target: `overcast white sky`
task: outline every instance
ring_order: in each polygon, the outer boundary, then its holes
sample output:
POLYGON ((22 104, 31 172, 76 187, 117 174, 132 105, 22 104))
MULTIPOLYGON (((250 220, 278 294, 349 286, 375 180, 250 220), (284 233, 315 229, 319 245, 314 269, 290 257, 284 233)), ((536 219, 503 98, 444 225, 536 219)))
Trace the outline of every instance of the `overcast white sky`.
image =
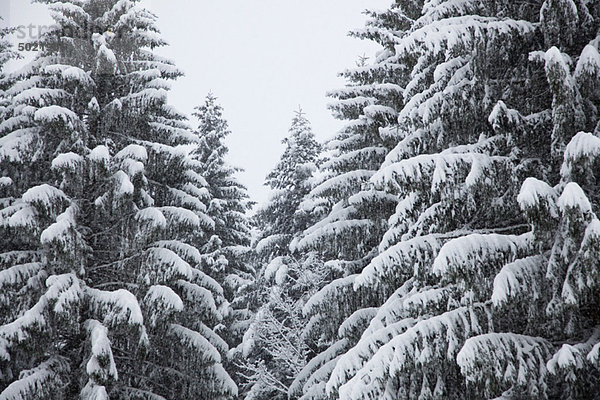
MULTIPOLYGON (((276 163, 283 150, 282 140, 286 135, 294 112, 300 104, 312 123, 315 134, 321 140, 332 136, 341 126, 340 122, 333 119, 325 105, 330 101, 326 96, 327 91, 341 87, 344 83, 337 73, 353 65, 360 55, 372 56, 379 48, 371 43, 346 37, 349 30, 362 27, 365 19, 361 12, 365 9, 384 9, 391 0, 143 0, 142 4, 159 15, 158 25, 169 46, 157 52, 172 59, 186 75, 173 84, 169 100, 177 108, 190 116, 194 106, 201 103, 208 91, 213 91, 224 108, 232 133, 228 141, 230 162, 246 170, 238 177, 246 185, 253 200, 263 203, 268 197, 268 191, 262 184, 266 175, 276 163)), ((41 4, 32 5, 26 0, 0 0, 0 13, 11 25, 50 24, 51 20, 41 4)))

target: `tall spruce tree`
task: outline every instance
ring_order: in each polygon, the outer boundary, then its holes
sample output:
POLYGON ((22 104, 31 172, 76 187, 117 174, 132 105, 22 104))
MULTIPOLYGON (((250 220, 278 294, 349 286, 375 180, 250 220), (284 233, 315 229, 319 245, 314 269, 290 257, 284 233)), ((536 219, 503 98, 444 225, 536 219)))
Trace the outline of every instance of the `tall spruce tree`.
POLYGON ((308 304, 329 301, 346 298, 349 284, 355 293, 376 292, 388 298, 381 306, 358 310, 343 323, 339 338, 351 326, 357 341, 349 350, 341 344, 313 359, 298 378, 297 389, 304 385, 304 398, 330 397, 347 399, 520 398, 595 398, 600 387, 599 359, 600 349, 598 234, 596 173, 598 166, 598 42, 599 10, 596 4, 581 1, 551 0, 526 3, 434 0, 418 2, 398 1, 376 18, 398 25, 390 37, 394 55, 409 73, 409 82, 402 82, 403 107, 399 111, 396 129, 386 131, 396 144, 370 182, 399 200, 379 248, 380 252, 351 282, 318 294, 308 304))
POLYGON ((271 196, 268 203, 257 211, 255 218, 255 224, 260 230, 257 246, 257 251, 263 259, 269 259, 290 254, 289 246, 294 236, 306 229, 309 216, 300 209, 300 204, 304 199, 311 189, 311 178, 316 171, 322 146, 316 141, 309 122, 300 108, 295 114, 289 132, 289 136, 282 141, 286 146, 283 154, 274 169, 267 175, 265 183, 271 190, 271 196))
POLYGON ((369 314, 364 312, 386 300, 379 292, 369 290, 354 292, 352 287, 354 278, 379 252, 378 246, 386 230, 388 217, 393 213, 396 197, 371 184, 370 180, 383 163, 391 145, 390 136, 396 129, 397 114, 403 103, 402 92, 408 72, 400 59, 394 57, 394 33, 407 28, 407 19, 398 19, 391 11, 381 14, 371 12, 365 29, 354 31, 352 35, 363 40, 372 40, 383 48, 371 61, 366 57, 361 57, 356 66, 341 73, 348 82, 347 86, 329 94, 336 99, 330 106, 335 117, 346 121, 346 125, 327 144, 327 161, 323 163, 320 180, 301 204, 301 208, 317 220, 291 243, 292 250, 301 252, 316 251, 325 262, 328 272, 327 283, 305 306, 303 311, 308 320, 305 330, 305 337, 312 351, 320 353, 309 362, 290 387, 290 395, 294 398, 304 394, 304 398, 326 398, 324 382, 340 354, 347 350, 357 339, 356 334, 369 314), (343 322, 357 311, 353 327, 343 322))
POLYGON ((208 205, 207 214, 214 222, 214 226, 208 231, 207 240, 201 247, 205 263, 217 272, 219 279, 223 284, 227 301, 231 303, 230 312, 221 328, 228 343, 233 346, 238 345, 248 325, 250 314, 244 292, 253 280, 253 268, 248 261, 250 253, 250 229, 246 213, 252 206, 245 187, 238 181, 236 174, 241 169, 231 166, 225 159, 228 149, 224 141, 230 133, 227 122, 223 116, 223 109, 217 102, 217 98, 210 92, 206 97, 204 103, 196 108, 193 114, 198 120, 197 134, 199 143, 192 156, 199 164, 201 174, 206 182, 208 205))
POLYGON ((12 76, 17 80, 3 95, 10 105, 0 126, 0 169, 2 176, 0 223, 1 250, 0 257, 0 399, 150 399, 229 398, 238 390, 221 365, 229 347, 213 330, 229 311, 215 271, 204 265, 200 249, 216 222, 209 217, 205 183, 197 161, 189 155, 201 144, 180 115, 166 103, 168 82, 181 74, 173 64, 155 55, 151 49, 164 44, 155 25, 156 17, 131 0, 74 1, 64 2, 45 0, 53 12, 56 28, 42 38, 45 50, 31 63, 12 76))
POLYGON ((265 184, 272 190, 270 200, 255 213, 254 222, 259 232, 255 249, 260 266, 256 283, 260 305, 240 347, 246 379, 245 399, 287 399, 289 385, 305 364, 308 350, 303 338, 304 321, 301 308, 323 278, 322 263, 311 253, 304 255, 292 254, 289 249, 289 243, 307 227, 309 216, 299 208, 301 202, 310 190, 313 175, 317 171, 321 146, 315 139, 309 122, 300 108, 292 120, 289 135, 282 141, 286 146, 284 152, 276 166, 267 176, 265 184))

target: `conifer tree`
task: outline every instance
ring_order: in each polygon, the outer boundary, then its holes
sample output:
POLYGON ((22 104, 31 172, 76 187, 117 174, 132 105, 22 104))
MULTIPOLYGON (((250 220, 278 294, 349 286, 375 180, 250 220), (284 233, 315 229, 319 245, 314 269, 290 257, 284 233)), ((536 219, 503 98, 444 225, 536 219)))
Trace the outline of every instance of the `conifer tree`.
POLYGON ((318 168, 321 146, 315 139, 309 122, 300 108, 292 120, 289 135, 282 141, 286 146, 283 154, 274 169, 267 175, 265 183, 272 191, 270 200, 257 211, 253 222, 259 231, 255 250, 260 266, 255 286, 258 292, 260 307, 257 311, 240 347, 245 379, 245 399, 286 399, 289 385, 304 365, 308 350, 303 338, 304 321, 301 308, 322 278, 322 265, 314 254, 298 255, 292 254, 288 247, 293 238, 307 227, 309 216, 299 209, 299 205, 311 188, 311 181, 318 168))
MULTIPOLYGON (((353 343, 357 327, 350 327, 345 331, 348 337, 339 337, 338 332, 345 320, 356 311, 382 304, 384 297, 374 291, 353 292, 352 280, 379 252, 378 245, 385 231, 388 219, 393 212, 396 198, 371 184, 370 180, 382 164, 391 144, 389 137, 393 133, 398 110, 402 107, 402 93, 406 72, 400 60, 393 56, 393 33, 406 28, 406 19, 397 20, 391 11, 382 16, 371 12, 366 28, 351 33, 359 39, 375 41, 383 48, 370 63, 368 57, 361 57, 356 66, 341 73, 349 83, 345 88, 329 93, 335 100, 330 106, 334 117, 346 121, 346 125, 327 144, 327 159, 321 167, 320 180, 302 202, 301 209, 317 221, 291 242, 291 249, 303 253, 315 250, 324 261, 328 272, 327 283, 305 306, 303 311, 308 321, 305 330, 305 337, 313 351, 320 352, 306 367, 291 386, 290 395, 295 398, 304 392, 307 398, 324 398, 324 382, 337 357, 353 343)), ((366 314, 354 321, 360 328, 366 314)))
POLYGON ((263 259, 267 259, 290 254, 289 246, 294 236, 306 229, 309 216, 299 208, 300 204, 311 189, 311 179, 316 170, 321 150, 320 145, 315 139, 310 124, 300 108, 295 114, 289 132, 289 136, 282 141, 286 146, 283 154, 274 169, 267 175, 265 183, 271 190, 271 197, 266 205, 258 210, 255 217, 255 224, 260 228, 260 235, 256 250, 263 259))
POLYGON ((45 0, 54 14, 55 29, 43 37, 44 49, 34 61, 12 76, 16 81, 2 96, 10 103, 0 127, 0 169, 2 176, 0 223, 1 250, 0 257, 1 316, 0 325, 0 400, 40 398, 96 400, 112 398, 127 399, 214 399, 235 396, 237 387, 221 365, 229 347, 213 329, 228 313, 228 305, 214 270, 204 265, 200 249, 215 224, 208 214, 206 182, 192 153, 200 144, 181 116, 166 103, 168 81, 181 75, 172 63, 155 55, 151 49, 164 44, 155 25, 156 17, 133 1, 117 0, 60 2, 45 0))
POLYGON ((390 218, 377 255, 357 276, 310 299, 321 314, 324 303, 349 296, 341 290, 351 285, 354 294, 373 291, 388 298, 380 307, 358 309, 339 328, 340 339, 349 327, 354 327, 354 344, 332 347, 311 361, 298 378, 293 394, 304 393, 304 398, 330 397, 347 399, 522 398, 584 398, 600 388, 598 356, 600 347, 598 309, 599 271, 594 248, 598 248, 596 178, 598 146, 598 88, 594 80, 598 69, 598 8, 588 2, 548 0, 524 4, 505 1, 448 1, 398 2, 377 17, 399 27, 388 38, 395 43, 392 58, 401 60, 410 79, 402 84, 403 105, 389 139, 396 143, 370 183, 398 199, 394 215, 390 218))
POLYGON ((200 171, 206 182, 208 205, 207 214, 214 222, 214 227, 208 231, 208 239, 201 247, 205 263, 216 271, 220 280, 223 284, 227 301, 231 302, 230 315, 227 316, 226 326, 222 326, 223 334, 230 345, 236 346, 241 340, 243 333, 246 329, 250 315, 246 298, 244 292, 252 282, 254 269, 248 260, 250 253, 250 229, 246 213, 252 206, 245 188, 235 176, 240 169, 232 166, 224 159, 229 150, 223 140, 230 134, 227 121, 223 118, 223 109, 217 102, 217 98, 210 92, 202 105, 196 107, 194 114, 198 121, 197 136, 200 143, 191 156, 199 163, 200 171))

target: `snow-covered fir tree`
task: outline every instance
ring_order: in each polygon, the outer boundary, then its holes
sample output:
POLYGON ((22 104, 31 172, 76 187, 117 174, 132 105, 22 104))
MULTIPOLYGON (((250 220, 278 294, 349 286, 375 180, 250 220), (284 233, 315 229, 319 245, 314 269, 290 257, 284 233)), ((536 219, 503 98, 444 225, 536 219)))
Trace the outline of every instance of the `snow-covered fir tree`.
POLYGON ((196 110, 197 130, 166 102, 169 82, 182 74, 171 62, 156 56, 152 49, 165 45, 156 27, 156 17, 133 0, 38 0, 51 8, 56 24, 43 38, 43 51, 21 70, 7 75, 1 68, 14 55, 0 30, 0 400, 47 399, 107 400, 226 399, 239 394, 231 374, 243 385, 240 395, 249 400, 268 399, 579 399, 600 397, 600 128, 600 5, 594 0, 394 0, 388 9, 368 13, 367 25, 352 35, 380 44, 381 50, 343 73, 348 85, 333 93, 332 112, 347 125, 328 142, 324 157, 302 112, 295 115, 282 159, 266 179, 273 197, 254 217, 259 233, 253 250, 246 215, 251 203, 232 166, 226 162, 228 126, 212 93, 196 110))
POLYGON ((227 122, 223 115, 223 108, 217 102, 217 98, 210 92, 202 105, 196 107, 193 115, 198 119, 197 135, 200 143, 191 156, 199 163, 201 175, 205 178, 208 194, 208 208, 206 213, 214 222, 214 226, 208 231, 207 240, 201 247, 205 263, 218 272, 219 281, 223 283, 226 300, 231 303, 230 312, 225 323, 220 328, 229 344, 236 345, 240 342, 244 332, 247 328, 250 316, 248 308, 246 292, 253 280, 253 269, 248 260, 250 253, 250 227, 246 215, 251 206, 246 189, 235 176, 240 169, 230 165, 225 158, 229 150, 224 141, 230 133, 227 122))
POLYGON ((369 182, 397 199, 395 213, 391 216, 376 257, 357 275, 333 282, 309 301, 308 314, 328 314, 326 304, 371 291, 388 299, 380 306, 358 309, 338 328, 338 342, 309 362, 292 387, 291 394, 311 398, 369 399, 556 398, 594 398, 600 390, 600 296, 600 273, 598 262, 597 176, 600 135, 598 126, 599 8, 591 1, 549 0, 525 3, 436 0, 415 2, 397 1, 388 10, 373 17, 398 28, 381 32, 394 46, 381 52, 407 70, 409 81, 391 81, 401 86, 402 104, 396 123, 381 131, 395 144, 369 182))
POLYGON ((15 81, 2 96, 9 105, 0 124, 0 198, 0 289, 0 399, 149 399, 230 398, 238 389, 221 364, 229 348, 213 329, 229 313, 222 286, 213 278, 219 271, 205 264, 201 251, 216 223, 209 215, 209 190, 198 161, 191 155, 201 144, 180 115, 165 102, 170 80, 181 74, 172 63, 155 55, 151 49, 164 45, 155 24, 156 17, 131 0, 63 1, 43 0, 53 12, 55 29, 43 37, 44 49, 35 60, 11 76, 15 81))
POLYGON ((316 171, 321 151, 321 145, 316 141, 309 122, 300 108, 295 114, 289 132, 289 136, 282 141, 286 146, 283 154, 274 169, 267 175, 265 183, 271 190, 270 198, 267 204, 258 210, 254 218, 255 224, 260 230, 256 251, 264 259, 272 259, 278 256, 284 256, 290 253, 289 246, 293 237, 307 228, 309 216, 299 206, 311 189, 311 180, 316 171))
POLYGON ((383 163, 392 143, 389 136, 402 104, 402 91, 407 72, 401 60, 394 58, 392 34, 406 28, 406 20, 398 19, 390 12, 384 12, 382 16, 371 12, 366 27, 352 33, 358 39, 375 41, 384 49, 371 61, 366 57, 361 57, 356 66, 342 73, 348 83, 345 88, 329 93, 336 100, 329 106, 335 117, 346 122, 344 128, 327 142, 327 161, 323 163, 320 180, 301 204, 301 209, 317 220, 291 243, 291 248, 298 252, 317 251, 326 262, 329 282, 305 306, 303 312, 308 320, 304 335, 313 350, 322 353, 313 358, 291 386, 290 394, 294 399, 304 394, 304 398, 326 398, 324 382, 339 355, 349 348, 358 339, 356 335, 368 314, 360 311, 354 322, 357 326, 344 325, 344 321, 355 312, 381 304, 385 298, 379 292, 367 290, 355 293, 352 287, 354 278, 379 252, 378 246, 386 229, 388 217, 393 213, 396 197, 371 184, 370 180, 383 163))
POLYGON ((321 147, 315 138, 308 120, 300 108, 292 120, 289 135, 282 141, 286 146, 284 152, 276 166, 268 175, 265 184, 272 190, 270 200, 255 213, 254 224, 259 231, 255 248, 259 264, 256 286, 261 306, 257 311, 240 347, 245 379, 245 399, 286 399, 290 383, 305 365, 308 349, 303 337, 304 322, 302 310, 304 304, 324 277, 322 264, 313 252, 302 255, 290 253, 289 243, 308 226, 310 217, 298 207, 310 190, 313 175, 317 172, 321 147))

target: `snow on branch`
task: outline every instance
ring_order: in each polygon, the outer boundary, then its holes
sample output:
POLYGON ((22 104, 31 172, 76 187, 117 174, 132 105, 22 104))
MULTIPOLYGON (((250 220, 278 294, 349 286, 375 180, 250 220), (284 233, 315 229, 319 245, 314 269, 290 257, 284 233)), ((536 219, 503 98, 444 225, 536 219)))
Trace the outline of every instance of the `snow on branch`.
POLYGON ((69 362, 65 357, 54 356, 31 369, 21 371, 19 378, 6 387, 0 394, 0 400, 20 400, 34 398, 52 398, 55 393, 67 382, 67 375, 70 369, 69 362))
POLYGON ((10 361, 9 349, 14 345, 25 342, 31 338, 36 332, 45 331, 47 327, 50 306, 55 313, 63 313, 70 317, 69 312, 80 305, 83 294, 83 289, 78 278, 72 273, 60 275, 53 275, 47 278, 46 282, 47 290, 32 307, 28 309, 17 319, 7 324, 0 326, 0 357, 10 361))
POLYGON ((64 124, 69 128, 73 129, 81 124, 79 117, 72 111, 66 108, 56 105, 52 105, 44 107, 37 110, 34 115, 34 120, 39 122, 46 123, 54 123, 58 121, 62 122, 64 124))
POLYGON ((514 384, 528 391, 532 397, 545 396, 543 392, 545 387, 544 378, 546 374, 546 361, 551 357, 553 346, 543 338, 537 338, 511 333, 490 333, 469 338, 455 358, 468 384, 482 386, 488 398, 497 395, 508 389, 514 384))
POLYGON ((432 22, 405 35, 396 45, 396 54, 410 53, 420 48, 436 55, 443 51, 448 52, 458 46, 472 47, 475 41, 481 39, 493 40, 503 35, 524 35, 532 32, 536 29, 535 24, 527 21, 520 21, 490 17, 468 15, 448 18, 432 22))
POLYGON ((165 248, 170 250, 174 252, 187 262, 192 266, 198 266, 202 264, 202 255, 198 249, 194 246, 188 244, 178 240, 163 240, 154 243, 153 246, 161 248, 165 248))
POLYGON ((80 395, 82 400, 109 400, 109 397, 105 387, 100 385, 96 385, 95 383, 90 380, 82 390, 80 395))
POLYGON ((200 322, 196 324, 197 331, 209 341, 222 356, 226 355, 229 351, 229 347, 227 343, 216 333, 210 328, 200 322))
POLYGON ((387 249, 372 260, 355 279, 354 287, 357 289, 361 287, 384 284, 388 282, 393 285, 397 280, 413 275, 415 272, 420 275, 429 268, 430 264, 427 260, 433 259, 441 249, 443 242, 434 235, 428 235, 426 236, 419 236, 412 239, 400 242, 387 249))
POLYGON ((347 383, 372 358, 380 348, 389 342, 395 337, 402 334, 417 323, 417 319, 407 318, 400 321, 392 323, 367 335, 363 336, 356 345, 342 355, 333 370, 326 386, 327 393, 331 395, 337 391, 339 387, 347 383))
POLYGON ((120 289, 111 292, 99 290, 94 288, 87 288, 86 291, 89 297, 89 302, 91 310, 98 316, 103 318, 103 324, 109 327, 112 327, 121 324, 126 324, 136 326, 143 326, 143 318, 141 310, 136 297, 130 292, 124 289, 120 289))
POLYGON ((71 204, 65 211, 56 217, 56 222, 52 224, 43 231, 40 236, 40 242, 43 244, 54 244, 59 246, 60 250, 66 253, 73 248, 72 242, 75 238, 79 238, 79 234, 75 233, 77 208, 75 204, 71 204))
POLYGON ((397 290, 395 294, 382 305, 357 344, 342 356, 335 369, 327 386, 328 393, 333 393, 355 375, 374 355, 380 348, 397 336, 402 334, 418 322, 433 315, 441 314, 446 309, 449 299, 453 292, 453 288, 430 288, 421 289, 414 287, 410 281, 397 290))
POLYGON ((215 347, 201 334, 178 324, 169 324, 168 334, 176 338, 185 346, 190 350, 194 352, 195 356, 199 359, 202 364, 206 364, 221 363, 221 356, 215 347))
POLYGON ((214 227, 214 221, 204 214, 198 214, 182 207, 164 206, 158 208, 168 220, 169 225, 173 225, 193 228, 210 227, 214 227))
POLYGON ((290 235, 286 234, 274 234, 263 238, 259 240, 255 247, 255 251, 260 255, 267 255, 271 251, 276 248, 285 244, 287 240, 289 240, 290 235))
POLYGON ((54 210, 64 202, 68 199, 63 191, 48 184, 43 184, 31 187, 21 196, 23 201, 32 205, 48 213, 52 210, 54 210))
POLYGON ((151 247, 146 252, 146 260, 144 264, 144 268, 140 271, 140 278, 145 282, 149 284, 165 283, 175 278, 176 279, 182 277, 188 279, 192 279, 192 270, 191 266, 173 251, 167 248, 151 247))
POLYGON ((573 345, 567 343, 563 344, 559 350, 553 355, 551 359, 547 361, 546 367, 549 373, 553 375, 566 375, 566 382, 573 382, 576 378, 576 371, 584 369, 590 361, 589 355, 593 348, 593 345, 597 345, 600 338, 598 335, 598 330, 596 330, 595 334, 586 342, 573 345))
POLYGON ((331 193, 337 192, 347 193, 345 192, 350 192, 349 188, 360 187, 362 183, 368 181, 374 173, 374 171, 368 170, 356 170, 337 175, 320 184, 311 191, 309 195, 312 197, 326 196, 331 193))
POLYGON ((60 314, 65 314, 67 318, 72 317, 73 310, 77 311, 84 295, 84 287, 80 279, 74 273, 66 273, 68 274, 56 275, 52 275, 46 279, 46 284, 48 288, 45 296, 50 304, 53 305, 53 311, 60 314))
POLYGON ((582 188, 578 184, 574 182, 569 182, 564 188, 562 193, 557 202, 557 205, 562 212, 566 212, 569 210, 578 210, 582 213, 587 213, 592 211, 591 204, 582 188))
POLYGON ((14 227, 12 228, 20 227, 35 230, 38 226, 38 218, 39 214, 34 207, 27 203, 21 201, 0 210, 0 224, 3 226, 14 227))
POLYGON ((184 280, 178 280, 175 284, 180 291, 184 301, 191 303, 187 311, 195 311, 215 321, 220 322, 222 317, 218 311, 212 292, 206 288, 184 280))
POLYGON ((445 280, 453 281, 460 280, 470 285, 485 281, 496 274, 502 264, 513 261, 518 257, 526 254, 531 250, 533 235, 530 231, 521 235, 483 234, 471 234, 448 241, 442 248, 433 263, 433 272, 445 280))
POLYGON ((434 193, 440 193, 449 183, 453 188, 457 182, 471 186, 481 181, 485 175, 485 171, 495 164, 503 165, 510 162, 507 158, 499 156, 489 156, 485 154, 471 151, 486 144, 482 143, 468 146, 464 148, 454 148, 446 152, 434 154, 422 154, 393 163, 386 162, 386 166, 382 167, 370 180, 378 187, 385 187, 396 188, 400 186, 404 187, 429 189, 434 193))
POLYGON ((405 313, 404 302, 408 296, 418 291, 418 287, 415 286, 416 279, 412 277, 403 283, 404 284, 397 288, 392 295, 388 297, 384 304, 380 306, 375 316, 371 320, 368 326, 363 333, 363 338, 377 331, 410 316, 405 313))
POLYGON ((600 76, 600 54, 595 46, 591 44, 587 44, 583 49, 579 57, 574 73, 575 78, 579 81, 585 82, 585 78, 588 77, 594 79, 598 79, 600 76))
POLYGON ((52 160, 51 167, 52 169, 61 170, 66 170, 71 172, 75 172, 80 166, 83 162, 83 157, 73 152, 66 153, 62 153, 57 156, 52 160))
POLYGON ((62 89, 32 87, 22 91, 11 99, 15 105, 22 104, 43 106, 49 104, 55 104, 69 98, 69 93, 62 89))
POLYGON ((511 300, 526 297, 535 297, 539 290, 545 275, 545 265, 547 260, 542 255, 536 255, 514 261, 505 265, 496 276, 494 279, 493 290, 491 299, 495 307, 499 307, 507 303, 511 300))
POLYGON ((565 149, 563 157, 564 160, 561 169, 561 176, 565 179, 569 179, 575 165, 580 164, 585 168, 591 167, 591 162, 595 160, 600 154, 600 138, 588 132, 579 132, 570 140, 565 149))
POLYGON ((594 294, 600 286, 600 272, 598 268, 600 256, 600 222, 595 216, 585 229, 578 254, 574 261, 569 264, 562 288, 562 298, 568 304, 582 304, 594 298, 594 294))
POLYGON ((66 82, 73 82, 87 88, 95 86, 95 84, 89 73, 78 67, 69 65, 61 64, 52 64, 44 67, 44 70, 46 73, 59 75, 66 82))
POLYGON ((214 279, 208 275, 198 269, 194 268, 192 270, 192 277, 191 282, 203 287, 220 296, 223 296, 223 289, 221 285, 214 279))
POLYGON ((31 263, 16 264, 0 271, 0 290, 2 290, 8 286, 13 286, 22 285, 22 284, 38 274, 43 268, 43 264, 39 262, 29 262, 31 263))
POLYGON ((590 362, 597 367, 600 367, 600 342, 597 342, 592 348, 588 354, 586 358, 590 362))
POLYGON ((18 318, 10 323, 0 326, 0 359, 10 360, 10 355, 9 350, 13 345, 24 342, 30 338, 32 333, 36 331, 43 330, 47 322, 47 315, 48 299, 43 295, 34 306, 30 308, 18 318))
POLYGON ((354 292, 353 285, 357 275, 350 275, 350 276, 334 280, 312 296, 305 304, 302 311, 305 316, 313 315, 317 313, 322 309, 327 307, 332 301, 336 301, 341 292, 348 294, 354 292))
POLYGON ((115 189, 115 194, 119 197, 123 197, 127 195, 132 195, 135 188, 128 175, 124 171, 120 170, 113 175, 116 184, 115 189))
POLYGON ((349 344, 348 339, 343 338, 333 344, 326 350, 322 352, 310 360, 302 370, 296 377, 289 387, 289 396, 300 396, 303 392, 303 386, 312 374, 328 362, 336 358, 347 350, 349 344))
MULTIPOLYGON (((308 393, 311 392, 316 394, 316 389, 318 388, 321 397, 326 395, 326 391, 322 389, 326 389, 326 383, 332 372, 336 366, 341 356, 341 354, 335 358, 325 363, 313 372, 308 379, 304 385, 303 388, 304 393, 308 393)), ((304 400, 305 396, 302 397, 304 400)))
POLYGON ((157 229, 166 228, 167 224, 167 220, 159 208, 155 207, 147 207, 140 210, 136 213, 135 217, 140 223, 153 229, 157 229))
POLYGON ((105 165, 107 165, 110 159, 110 153, 108 147, 107 147, 103 145, 99 145, 92 149, 88 155, 88 158, 93 161, 101 163, 105 165))
POLYGON ((413 293, 407 295, 402 304, 405 313, 416 318, 425 315, 434 315, 439 313, 448 309, 448 302, 452 299, 456 289, 452 286, 445 287, 427 287, 421 288, 413 293))
MULTIPOLYGON (((184 185, 184 190, 169 187, 169 191, 176 201, 176 203, 180 205, 195 211, 199 215, 201 215, 207 211, 207 207, 200 199, 205 197, 202 193, 203 191, 196 186, 189 183, 184 185)), ((204 222, 208 226, 213 226, 214 222, 211 225, 211 222, 204 222)), ((205 216, 205 221, 209 221, 209 218, 205 216)))
POLYGON ((495 132, 502 128, 502 129, 506 130, 517 127, 522 123, 523 118, 517 110, 513 109, 509 109, 503 101, 499 100, 493 108, 491 112, 488 117, 488 121, 492 126, 495 132))
POLYGON ((545 182, 532 177, 526 178, 521 187, 517 200, 522 210, 527 211, 527 210, 536 209, 542 206, 549 210, 550 214, 554 216, 558 215, 555 204, 557 196, 555 190, 545 182))
POLYGON ((136 144, 130 144, 125 147, 115 154, 114 158, 118 160, 122 160, 127 158, 132 159, 137 161, 146 162, 148 158, 148 156, 146 148, 140 145, 136 144))
POLYGON ((345 337, 351 338, 357 336, 359 337, 361 332, 363 332, 365 327, 369 324, 372 318, 377 314, 378 308, 376 307, 368 307, 359 309, 351 315, 342 323, 338 329, 338 337, 342 338, 345 337))
POLYGON ((10 162, 24 162, 23 156, 30 157, 32 153, 30 152, 39 137, 37 131, 29 129, 19 129, 0 137, 0 161, 8 160, 10 162))
POLYGON ((108 329, 99 321, 90 319, 84 323, 84 327, 88 332, 91 345, 91 355, 89 360, 86 365, 86 371, 91 380, 94 384, 103 385, 118 380, 118 373, 114 360, 110 341, 108 337, 108 329))
POLYGON ((340 239, 346 235, 350 236, 356 234, 357 238, 361 232, 368 232, 377 225, 375 223, 372 219, 356 219, 352 218, 352 219, 329 222, 328 224, 318 226, 316 225, 310 228, 312 229, 296 243, 294 243, 293 250, 305 250, 309 248, 318 248, 326 242, 330 242, 334 239, 340 239))
POLYGON ((421 10, 422 16, 415 22, 419 26, 425 26, 435 21, 441 20, 450 16, 476 14, 481 7, 482 3, 480 0, 429 0, 424 3, 422 11, 421 10))
POLYGON ((183 302, 181 299, 170 287, 162 285, 152 285, 144 298, 143 303, 147 310, 150 326, 155 327, 159 323, 163 323, 171 314, 183 311, 184 307, 183 302))
POLYGON ((445 363, 452 363, 465 340, 472 336, 480 334, 486 329, 486 325, 481 326, 479 319, 482 314, 481 307, 472 308, 462 307, 428 319, 422 320, 378 349, 374 356, 346 383, 339 387, 340 398, 351 400, 359 400, 365 398, 379 398, 385 393, 388 381, 396 377, 400 379, 400 385, 410 384, 405 380, 410 378, 410 371, 426 370, 429 364, 433 364, 438 368, 445 363), (436 336, 436 340, 432 342, 426 339, 436 336), (401 376, 405 376, 404 382, 401 376))

